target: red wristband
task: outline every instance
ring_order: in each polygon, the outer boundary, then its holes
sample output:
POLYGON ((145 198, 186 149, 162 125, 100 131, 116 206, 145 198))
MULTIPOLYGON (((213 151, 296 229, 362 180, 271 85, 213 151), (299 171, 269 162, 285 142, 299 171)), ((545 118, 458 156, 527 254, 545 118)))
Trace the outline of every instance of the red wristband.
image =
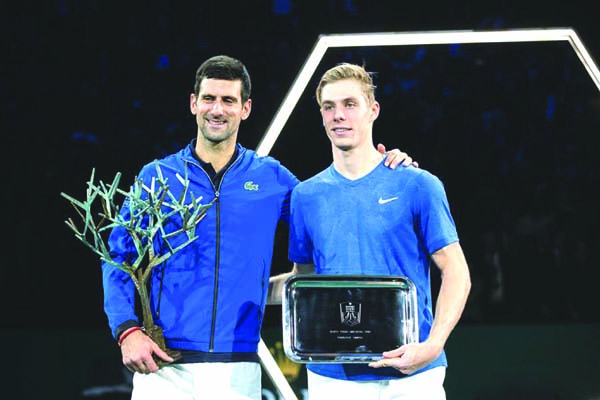
POLYGON ((137 326, 134 326, 124 331, 119 338, 117 343, 118 343, 119 347, 122 344, 123 340, 133 332, 142 330, 142 328, 137 326))

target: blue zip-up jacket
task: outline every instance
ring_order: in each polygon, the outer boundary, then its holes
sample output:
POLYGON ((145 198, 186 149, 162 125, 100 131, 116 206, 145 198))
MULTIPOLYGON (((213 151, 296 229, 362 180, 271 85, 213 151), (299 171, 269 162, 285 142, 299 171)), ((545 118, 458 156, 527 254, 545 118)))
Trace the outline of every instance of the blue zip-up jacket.
MULTIPOLYGON (((216 199, 196 228, 198 239, 154 269, 151 279, 151 302, 155 323, 163 328, 167 348, 217 353, 257 352, 267 295, 276 228, 280 218, 289 223, 289 202, 291 190, 300 182, 291 172, 272 157, 260 157, 253 151, 237 145, 238 156, 225 172, 218 188, 214 186, 210 178, 193 155, 193 142, 183 149, 158 161, 163 176, 168 179, 170 191, 178 198, 183 186, 175 174, 185 177, 186 170, 189 181, 188 197, 191 203, 191 193, 204 204, 216 199)), ((131 280, 126 273, 107 263, 103 263, 104 307, 113 336, 117 337, 123 326, 134 323, 142 324, 135 312, 136 291, 131 280)), ((115 228, 108 241, 112 258, 119 262, 135 258, 135 250, 130 239, 123 229, 115 228)), ((155 161, 144 166, 137 177, 149 186, 156 173, 155 161)))

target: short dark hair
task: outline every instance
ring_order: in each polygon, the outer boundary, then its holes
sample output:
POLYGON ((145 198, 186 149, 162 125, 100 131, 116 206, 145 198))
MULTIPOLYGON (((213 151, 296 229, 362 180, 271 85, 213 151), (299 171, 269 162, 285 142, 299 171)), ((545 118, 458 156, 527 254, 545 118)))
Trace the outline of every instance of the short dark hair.
POLYGON ((232 57, 224 55, 219 55, 210 58, 203 62, 197 70, 195 79, 194 90, 195 95, 199 94, 201 82, 205 79, 217 79, 234 81, 237 80, 241 81, 241 90, 242 102, 246 102, 251 97, 251 81, 250 76, 244 64, 240 61, 232 57))

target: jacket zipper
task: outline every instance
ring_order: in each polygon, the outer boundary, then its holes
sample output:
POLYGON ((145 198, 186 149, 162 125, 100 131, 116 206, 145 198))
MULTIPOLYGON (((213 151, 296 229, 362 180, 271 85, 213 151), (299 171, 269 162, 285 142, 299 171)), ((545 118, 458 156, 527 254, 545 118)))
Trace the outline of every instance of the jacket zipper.
POLYGON ((219 273, 220 251, 220 191, 221 183, 220 181, 218 189, 214 184, 211 178, 201 165, 198 164, 194 161, 186 161, 190 164, 192 164, 199 168, 205 175, 209 181, 213 189, 215 197, 215 202, 213 206, 216 207, 216 218, 215 241, 215 263, 214 267, 215 271, 212 306, 211 321, 208 353, 214 351, 214 340, 216 325, 217 305, 218 295, 219 273))
MULTIPOLYGON (((228 172, 241 158, 241 152, 236 159, 223 174, 219 183, 218 189, 217 187, 216 189, 209 176, 209 179, 215 192, 216 221, 215 240, 215 271, 213 295, 213 303, 211 321, 210 338, 208 351, 213 353, 214 349, 215 335, 217 316, 217 310, 219 286, 219 276, 220 254, 220 190, 223 180, 228 172)), ((202 169, 205 173, 204 169, 202 169)))
MULTIPOLYGON (((220 251, 220 188, 225 175, 241 158, 239 154, 238 157, 224 173, 218 188, 216 188, 210 177, 202 167, 195 162, 185 161, 195 165, 205 174, 212 186, 215 196, 216 218, 216 228, 215 232, 216 236, 215 241, 215 274, 213 294, 213 302, 210 333, 209 347, 208 352, 214 352, 214 339, 216 326, 217 306, 218 295, 219 275, 220 251)), ((163 267, 161 272, 159 296, 159 299, 156 311, 156 318, 158 321, 160 306, 160 299, 162 292, 162 286, 164 275, 164 270, 165 266, 163 262, 163 267)))
POLYGON ((214 192, 216 198, 215 205, 216 209, 215 252, 215 270, 213 296, 213 301, 211 321, 210 339, 208 352, 214 352, 214 341, 216 325, 217 313, 218 288, 219 282, 219 274, 220 252, 220 193, 218 190, 214 192))

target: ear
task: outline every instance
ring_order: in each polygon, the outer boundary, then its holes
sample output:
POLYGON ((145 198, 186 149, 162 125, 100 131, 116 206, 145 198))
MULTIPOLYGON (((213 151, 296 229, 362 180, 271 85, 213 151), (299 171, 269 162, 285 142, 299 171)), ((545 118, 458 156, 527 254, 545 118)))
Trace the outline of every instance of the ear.
POLYGON ((242 120, 244 120, 248 118, 250 114, 251 110, 252 100, 250 99, 248 99, 243 106, 241 117, 242 120))
POLYGON ((193 115, 195 115, 197 111, 197 100, 196 96, 192 93, 191 95, 190 93, 190 110, 193 115))
POLYGON ((375 100, 371 106, 371 116, 370 121, 372 122, 376 120, 378 118, 380 110, 380 104, 376 101, 375 100))

